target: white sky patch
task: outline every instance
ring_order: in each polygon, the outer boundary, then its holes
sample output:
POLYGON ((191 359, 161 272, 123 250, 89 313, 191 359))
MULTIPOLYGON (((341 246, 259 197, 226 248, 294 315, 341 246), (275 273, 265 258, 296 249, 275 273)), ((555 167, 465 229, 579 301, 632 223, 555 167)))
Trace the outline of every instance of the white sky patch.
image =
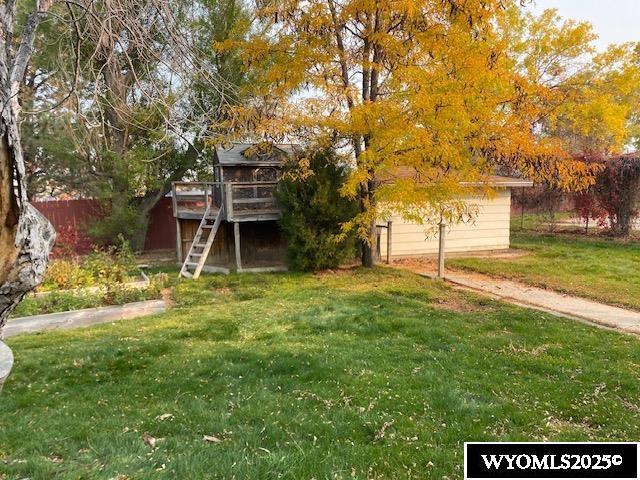
POLYGON ((603 50, 612 43, 640 42, 640 0, 534 0, 533 5, 526 7, 535 13, 539 13, 548 8, 555 8, 563 18, 570 18, 581 21, 589 21, 600 38, 595 42, 598 49, 603 50))

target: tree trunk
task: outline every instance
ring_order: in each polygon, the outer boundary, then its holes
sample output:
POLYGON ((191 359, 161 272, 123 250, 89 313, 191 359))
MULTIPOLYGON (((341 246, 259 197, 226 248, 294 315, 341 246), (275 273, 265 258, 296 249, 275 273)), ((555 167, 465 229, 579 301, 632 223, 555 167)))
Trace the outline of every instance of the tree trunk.
POLYGON ((132 234, 130 240, 131 247, 134 252, 143 252, 144 250, 147 233, 150 221, 151 212, 153 208, 159 200, 155 194, 153 197, 147 197, 143 198, 137 209, 139 217, 139 221, 138 228, 132 234))
MULTIPOLYGON (((16 15, 16 2, 0 2, 0 106, 0 201, 0 339, 5 324, 10 314, 27 293, 34 289, 43 279, 50 251, 55 239, 55 233, 50 223, 28 202, 25 175, 25 170, 19 130, 19 85, 22 80, 33 49, 36 31, 41 16, 50 6, 52 0, 36 0, 34 9, 28 16, 21 30, 21 41, 15 50, 13 31, 16 15)), ((13 363, 12 351, 0 341, 0 388, 9 374, 13 363)))
MULTIPOLYGON (((368 239, 362 241, 361 245, 362 251, 362 256, 361 260, 362 266, 369 268, 375 266, 376 257, 375 255, 377 227, 376 226, 376 218, 374 217, 368 220, 367 231, 368 229, 368 239)), ((374 184, 371 180, 362 184, 360 195, 360 207, 361 213, 365 215, 365 218, 369 218, 371 211, 376 211, 373 204, 374 200, 373 192, 374 188, 374 184)))
POLYGON ((633 212, 638 184, 637 180, 634 177, 633 173, 621 168, 621 170, 618 174, 619 178, 618 182, 620 186, 619 190, 619 204, 617 214, 617 228, 614 234, 624 237, 629 235, 633 218, 633 212))
POLYGON ((370 231, 370 238, 369 242, 365 241, 362 241, 362 257, 361 262, 363 267, 371 268, 375 266, 375 251, 374 253, 375 245, 375 223, 370 231))
POLYGON ((0 330, 4 325, 9 315, 26 294, 35 288, 43 279, 50 251, 55 239, 55 233, 51 225, 27 200, 24 175, 24 167, 16 118, 12 108, 6 108, 0 120, 0 129, 2 136, 0 143, 0 330))
POLYGON ((165 195, 171 191, 172 182, 180 180, 184 175, 188 168, 197 158, 197 151, 191 146, 187 154, 190 161, 188 166, 185 161, 185 164, 166 179, 164 185, 160 189, 149 192, 141 199, 136 207, 140 218, 139 228, 133 233, 130 239, 133 251, 138 252, 142 252, 144 248, 152 210, 165 195))

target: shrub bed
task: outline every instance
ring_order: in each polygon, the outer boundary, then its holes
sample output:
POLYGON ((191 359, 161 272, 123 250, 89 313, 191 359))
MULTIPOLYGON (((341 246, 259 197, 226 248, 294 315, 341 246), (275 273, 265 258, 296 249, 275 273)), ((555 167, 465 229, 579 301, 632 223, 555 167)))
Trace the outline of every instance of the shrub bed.
POLYGON ((73 291, 52 291, 47 295, 26 297, 14 310, 12 317, 19 317, 36 315, 113 305, 122 305, 128 303, 161 298, 163 289, 169 285, 169 278, 167 274, 162 273, 151 276, 148 288, 133 288, 117 282, 112 282, 99 286, 98 290, 88 291, 77 290, 73 291))
POLYGON ((49 265, 43 282, 37 291, 47 291, 68 290, 86 287, 103 286, 114 284, 122 284, 140 279, 140 271, 136 264, 135 258, 127 243, 123 242, 118 246, 101 250, 97 249, 85 256, 71 256, 52 260, 49 265))

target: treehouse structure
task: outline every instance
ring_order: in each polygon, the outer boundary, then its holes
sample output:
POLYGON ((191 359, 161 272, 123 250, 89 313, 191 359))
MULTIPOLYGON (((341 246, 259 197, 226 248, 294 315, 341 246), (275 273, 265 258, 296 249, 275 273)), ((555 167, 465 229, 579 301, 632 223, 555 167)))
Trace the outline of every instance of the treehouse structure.
POLYGON ((286 242, 277 221, 281 213, 274 195, 284 161, 294 152, 294 145, 246 144, 237 143, 230 148, 219 148, 215 151, 213 164, 214 180, 210 182, 174 182, 172 190, 173 208, 177 232, 177 256, 182 265, 180 276, 197 278, 202 271, 209 272, 229 273, 232 268, 240 272, 276 271, 286 269, 286 242))

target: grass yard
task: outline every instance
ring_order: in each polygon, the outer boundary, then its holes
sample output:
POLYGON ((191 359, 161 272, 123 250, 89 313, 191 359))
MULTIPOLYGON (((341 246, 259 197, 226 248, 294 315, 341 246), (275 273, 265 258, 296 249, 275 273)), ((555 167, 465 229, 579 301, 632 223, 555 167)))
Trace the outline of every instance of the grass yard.
POLYGON ((175 290, 176 307, 161 315, 85 329, 9 338, 17 364, 0 397, 0 478, 63 479, 277 479, 462 478, 463 442, 470 440, 637 440, 640 436, 640 350, 639 339, 451 290, 443 285, 406 272, 380 268, 323 275, 282 274, 214 276, 181 282, 175 290))
MULTIPOLYGON (((549 232, 551 221, 549 214, 541 213, 526 213, 523 215, 517 212, 511 213, 510 222, 511 232, 532 231, 549 232)), ((556 212, 554 215, 556 224, 570 220, 574 216, 573 212, 556 212)), ((561 229, 579 230, 583 232, 584 228, 578 225, 570 227, 556 225, 556 228, 561 229)))
POLYGON ((593 299, 610 304, 624 306, 640 310, 640 243, 636 242, 623 243, 619 241, 606 239, 593 239, 571 235, 544 235, 529 233, 516 233, 512 238, 512 248, 528 250, 530 253, 521 257, 504 259, 494 258, 472 258, 452 259, 446 263, 449 267, 467 269, 495 276, 519 280, 534 286, 540 286, 593 299))

